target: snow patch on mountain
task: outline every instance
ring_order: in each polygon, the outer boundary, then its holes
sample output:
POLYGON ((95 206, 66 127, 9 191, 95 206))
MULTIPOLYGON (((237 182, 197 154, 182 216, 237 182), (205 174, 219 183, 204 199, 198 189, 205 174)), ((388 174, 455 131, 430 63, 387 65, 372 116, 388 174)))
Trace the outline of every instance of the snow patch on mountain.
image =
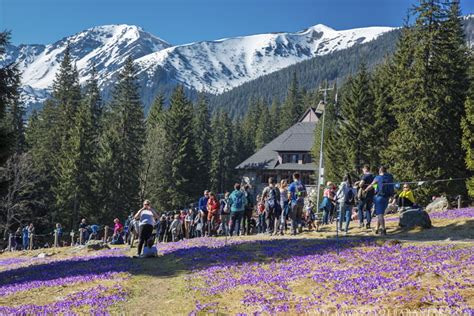
POLYGON ((141 87, 142 98, 148 102, 152 99, 161 86, 180 83, 191 89, 218 94, 261 76, 281 69, 315 56, 327 54, 376 39, 380 35, 393 29, 389 27, 372 27, 338 31, 321 24, 316 25, 302 31, 291 33, 284 32, 227 38, 211 41, 196 42, 183 45, 174 46, 136 26, 121 24, 99 26, 88 29, 48 45, 29 45, 9 46, 6 55, 0 63, 17 62, 22 73, 23 101, 28 105, 41 103, 49 96, 53 82, 63 57, 65 48, 69 44, 72 59, 78 68, 81 85, 90 77, 92 66, 96 67, 99 79, 99 85, 106 99, 110 96, 115 77, 128 56, 134 58, 141 87))

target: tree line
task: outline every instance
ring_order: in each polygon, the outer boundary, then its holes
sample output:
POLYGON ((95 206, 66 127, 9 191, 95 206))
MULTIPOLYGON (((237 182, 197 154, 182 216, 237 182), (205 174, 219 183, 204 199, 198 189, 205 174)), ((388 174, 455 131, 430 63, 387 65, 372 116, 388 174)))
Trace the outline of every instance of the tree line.
MULTIPOLYGON (((132 58, 127 59, 116 79, 110 102, 104 102, 98 87, 98 76, 93 66, 91 76, 82 87, 79 82, 78 72, 67 46, 52 86, 52 97, 44 103, 42 110, 33 112, 26 123, 24 110, 19 98, 20 74, 14 63, 2 69, 2 149, 1 154, 2 176, 2 228, 4 236, 12 227, 34 220, 40 231, 58 221, 66 227, 75 227, 83 216, 90 222, 105 223, 116 217, 123 217, 138 207, 140 200, 149 199, 161 210, 171 210, 186 207, 196 200, 204 189, 222 192, 230 189, 239 178, 235 170, 236 166, 296 121, 305 109, 302 102, 313 103, 311 94, 300 89, 295 74, 286 99, 281 105, 276 101, 270 107, 261 99, 249 100, 249 112, 244 116, 233 121, 225 110, 211 112, 205 95, 201 95, 194 104, 182 86, 177 86, 168 100, 161 94, 157 95, 146 118, 139 94, 139 87, 132 58)), ((3 41, 0 46, 3 50, 8 42, 9 33, 1 33, 3 41)))
MULTIPOLYGON (((474 142, 473 135, 473 56, 466 44, 460 12, 459 1, 422 0, 412 11, 410 18, 402 30, 395 53, 370 73, 363 64, 357 73, 350 76, 340 90, 341 97, 339 104, 329 103, 326 114, 325 147, 324 158, 326 179, 339 180, 347 172, 360 174, 363 164, 369 164, 374 167, 384 164, 389 166, 398 181, 419 181, 441 179, 461 179, 472 175, 474 170, 473 155, 474 142)), ((433 195, 446 194, 452 197, 467 193, 464 179, 442 182, 427 182, 417 188, 417 195, 426 202, 433 195)), ((316 128, 316 142, 313 155, 318 158, 321 127, 316 128)), ((474 183, 472 177, 467 183, 469 194, 474 196, 474 183)))

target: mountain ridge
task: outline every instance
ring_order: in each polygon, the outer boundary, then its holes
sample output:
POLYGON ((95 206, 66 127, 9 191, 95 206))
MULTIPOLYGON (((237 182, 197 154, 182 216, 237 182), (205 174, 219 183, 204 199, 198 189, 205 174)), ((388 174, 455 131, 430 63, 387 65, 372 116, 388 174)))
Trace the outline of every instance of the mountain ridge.
POLYGON ((299 62, 373 40, 393 28, 387 27, 371 27, 337 31, 325 25, 317 24, 297 32, 288 32, 268 33, 226 38, 210 41, 200 41, 175 46, 135 25, 113 24, 93 27, 63 38, 51 44, 44 45, 40 44, 9 46, 6 55, 1 63, 17 62, 22 73, 22 99, 28 107, 38 107, 50 94, 52 84, 66 45, 69 44, 72 59, 78 67, 81 85, 88 79, 93 64, 98 71, 99 85, 106 101, 110 98, 113 83, 121 66, 130 54, 136 63, 142 98, 146 106, 150 104, 157 93, 161 90, 167 90, 177 84, 182 84, 190 91, 202 91, 214 94, 222 93, 261 76, 277 71, 299 62))

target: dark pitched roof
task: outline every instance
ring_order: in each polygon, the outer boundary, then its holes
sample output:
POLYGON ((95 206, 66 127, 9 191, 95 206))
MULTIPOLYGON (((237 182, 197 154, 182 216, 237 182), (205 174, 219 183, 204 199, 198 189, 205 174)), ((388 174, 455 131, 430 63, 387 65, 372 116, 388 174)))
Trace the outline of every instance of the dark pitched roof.
POLYGON ((309 152, 314 144, 314 131, 316 124, 315 122, 298 122, 254 154, 236 167, 236 169, 270 169, 293 170, 316 170, 314 164, 283 164, 277 166, 278 162, 278 151, 309 152), (291 165, 296 168, 287 169, 291 165))

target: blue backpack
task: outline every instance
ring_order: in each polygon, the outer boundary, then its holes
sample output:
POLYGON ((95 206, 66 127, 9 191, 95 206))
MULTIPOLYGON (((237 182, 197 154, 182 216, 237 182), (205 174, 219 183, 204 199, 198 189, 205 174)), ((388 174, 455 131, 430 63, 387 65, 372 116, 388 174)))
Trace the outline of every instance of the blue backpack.
POLYGON ((235 198, 233 202, 235 203, 233 203, 235 207, 235 208, 241 210, 243 207, 243 200, 244 194, 243 192, 239 192, 239 194, 235 194, 235 198))
POLYGON ((394 195, 395 191, 395 188, 394 179, 392 175, 388 173, 385 173, 382 177, 382 183, 378 185, 381 186, 378 190, 378 195, 383 197, 387 197, 388 198, 394 195))

